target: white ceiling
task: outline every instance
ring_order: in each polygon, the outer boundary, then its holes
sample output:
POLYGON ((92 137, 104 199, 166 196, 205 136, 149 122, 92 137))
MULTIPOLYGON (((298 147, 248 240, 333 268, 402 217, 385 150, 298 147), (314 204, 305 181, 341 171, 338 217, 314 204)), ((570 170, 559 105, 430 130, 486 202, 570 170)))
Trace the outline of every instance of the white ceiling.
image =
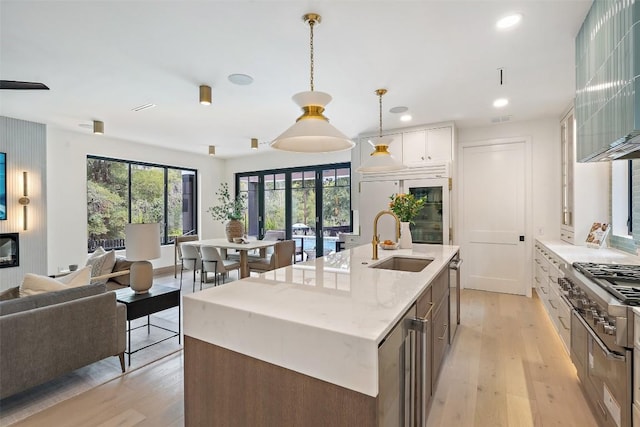
POLYGON ((329 92, 334 98, 325 111, 332 124, 349 136, 378 130, 378 102, 374 89, 385 88, 383 126, 387 129, 453 120, 458 127, 491 126, 493 118, 510 115, 512 121, 559 116, 574 95, 574 39, 592 0, 501 1, 402 1, 265 1, 261 0, 211 1, 58 1, 0 0, 0 78, 7 80, 37 81, 49 85, 50 91, 0 91, 0 114, 89 134, 91 120, 103 120, 107 136, 205 154, 209 145, 216 145, 219 158, 254 154, 249 141, 253 136, 261 141, 259 153, 269 150, 268 143, 291 125, 300 113, 290 96, 309 89, 309 28, 300 18, 307 12, 321 13, 323 21, 315 30, 315 90, 329 92), (524 15, 520 27, 502 33, 495 29, 496 19, 514 10, 524 15), (198 87, 202 84, 213 86, 213 105, 206 107, 198 103, 198 87), (237 86, 226 80, 231 73, 250 74, 255 80, 251 86, 237 86), (387 110, 396 105, 407 106, 414 119, 408 125, 387 110), (500 110, 491 107, 494 98, 508 96, 510 105, 500 110), (131 109, 148 102, 158 106, 137 113, 131 109), (497 68, 505 68, 505 86, 499 87, 497 68))

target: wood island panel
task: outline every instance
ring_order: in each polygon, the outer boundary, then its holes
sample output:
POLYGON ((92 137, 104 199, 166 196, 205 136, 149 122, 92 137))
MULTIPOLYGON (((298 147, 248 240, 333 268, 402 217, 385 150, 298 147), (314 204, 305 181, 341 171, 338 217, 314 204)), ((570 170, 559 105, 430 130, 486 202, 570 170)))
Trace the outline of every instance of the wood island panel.
POLYGON ((294 426, 377 426, 377 399, 373 397, 286 369, 185 335, 184 340, 184 394, 186 426, 294 426))

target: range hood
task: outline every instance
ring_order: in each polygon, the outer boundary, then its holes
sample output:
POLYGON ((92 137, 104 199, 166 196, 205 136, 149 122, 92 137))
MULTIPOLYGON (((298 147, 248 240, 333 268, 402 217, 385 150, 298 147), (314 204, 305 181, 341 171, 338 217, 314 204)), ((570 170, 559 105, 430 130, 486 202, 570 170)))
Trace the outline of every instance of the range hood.
POLYGON ((576 112, 577 160, 583 162, 640 158, 640 1, 630 2, 626 0, 595 0, 576 38, 576 112))

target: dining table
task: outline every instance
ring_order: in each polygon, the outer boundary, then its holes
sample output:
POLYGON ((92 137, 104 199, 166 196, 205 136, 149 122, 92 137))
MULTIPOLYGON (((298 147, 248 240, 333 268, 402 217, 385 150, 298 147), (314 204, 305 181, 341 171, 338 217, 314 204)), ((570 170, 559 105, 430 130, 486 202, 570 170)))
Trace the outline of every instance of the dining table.
POLYGON ((244 243, 238 243, 230 242, 225 238, 216 238, 214 239, 208 239, 192 241, 184 243, 185 244, 201 247, 202 246, 211 246, 226 250, 231 249, 239 251, 240 257, 240 278, 245 278, 249 276, 248 259, 248 251, 257 249, 262 250, 275 245, 279 241, 275 240, 249 240, 244 243))

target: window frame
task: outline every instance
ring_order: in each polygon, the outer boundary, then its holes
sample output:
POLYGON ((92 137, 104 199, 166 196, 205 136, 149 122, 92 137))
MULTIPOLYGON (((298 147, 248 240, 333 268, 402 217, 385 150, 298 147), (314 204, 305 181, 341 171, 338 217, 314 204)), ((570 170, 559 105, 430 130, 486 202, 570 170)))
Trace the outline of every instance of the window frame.
MULTIPOLYGON (((126 165, 128 174, 127 179, 128 183, 127 196, 127 217, 129 224, 131 221, 132 211, 131 207, 132 199, 132 166, 140 166, 158 168, 163 170, 163 215, 164 221, 162 225, 163 229, 161 245, 170 245, 174 244, 174 239, 169 236, 168 211, 168 203, 169 199, 168 184, 169 170, 174 170, 192 172, 194 177, 193 182, 193 208, 192 221, 195 227, 187 233, 189 234, 198 235, 198 214, 199 210, 198 187, 198 169, 148 162, 129 160, 117 158, 94 155, 86 155, 87 163, 91 160, 97 160, 122 163, 126 165)), ((124 245, 110 248, 116 250, 124 250, 124 245)), ((90 240, 88 234, 86 239, 90 240)))

